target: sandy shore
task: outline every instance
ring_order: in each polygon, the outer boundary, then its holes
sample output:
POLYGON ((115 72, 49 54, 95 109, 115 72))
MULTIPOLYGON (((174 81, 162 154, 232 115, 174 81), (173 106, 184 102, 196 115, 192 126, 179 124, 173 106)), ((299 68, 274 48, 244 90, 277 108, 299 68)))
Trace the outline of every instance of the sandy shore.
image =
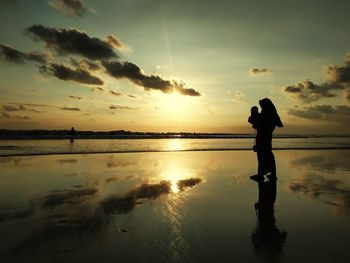
POLYGON ((255 204, 260 201, 258 183, 249 179, 257 170, 257 162, 253 151, 169 152, 80 155, 62 155, 14 157, 1 157, 0 194, 0 257, 9 262, 146 262, 191 262, 347 262, 350 237, 350 164, 348 160, 350 150, 294 151, 275 151, 277 167, 276 202, 270 210, 259 210, 255 204))

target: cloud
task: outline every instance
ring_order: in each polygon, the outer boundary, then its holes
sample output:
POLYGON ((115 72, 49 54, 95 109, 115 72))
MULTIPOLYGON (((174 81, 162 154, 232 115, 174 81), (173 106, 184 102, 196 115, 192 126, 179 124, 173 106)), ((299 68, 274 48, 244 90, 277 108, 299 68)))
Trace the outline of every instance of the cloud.
POLYGON ((333 82, 337 82, 350 83, 350 65, 345 67, 333 65, 328 65, 326 71, 326 75, 328 80, 333 82))
POLYGON ((349 88, 350 80, 350 55, 347 53, 346 59, 346 63, 342 66, 332 65, 328 65, 325 72, 326 76, 326 81, 322 84, 316 84, 309 80, 305 80, 285 87, 284 90, 291 95, 302 102, 307 103, 313 102, 325 98, 330 98, 335 97, 339 94, 333 93, 336 91, 347 89, 349 88))
POLYGON ((18 119, 23 120, 27 120, 31 118, 27 116, 14 116, 12 117, 18 119))
POLYGON ((56 77, 56 78, 67 81, 71 80, 80 83, 92 85, 102 85, 103 81, 99 78, 90 74, 90 72, 80 68, 73 69, 66 66, 62 64, 51 63, 48 65, 43 65, 39 67, 40 72, 45 75, 45 74, 56 77))
POLYGON ((80 31, 76 29, 59 29, 47 27, 39 24, 28 27, 26 31, 36 40, 44 41, 48 48, 55 50, 59 54, 64 55, 71 54, 76 55, 80 55, 86 58, 93 60, 106 60, 118 57, 113 48, 109 43, 105 41, 95 37, 91 37, 84 32, 80 31))
POLYGON ((129 94, 128 97, 133 98, 137 98, 137 96, 135 95, 129 94))
POLYGON ((102 68, 101 67, 98 63, 96 63, 91 61, 87 59, 83 59, 79 61, 79 62, 72 58, 70 58, 70 60, 73 66, 81 68, 87 71, 96 71, 102 68))
POLYGON ((89 9, 82 0, 52 0, 48 2, 48 5, 53 8, 64 13, 69 16, 81 17, 86 14, 89 10, 89 9))
POLYGON ((3 105, 2 107, 4 111, 19 111, 20 109, 14 106, 8 105, 3 105))
POLYGON ((69 95, 69 98, 80 100, 83 98, 80 96, 69 95))
POLYGON ((16 115, 16 116, 8 114, 7 112, 2 112, 0 116, 1 118, 8 119, 12 119, 27 120, 31 118, 27 116, 20 116, 16 115))
POLYGON ((188 88, 184 87, 187 85, 184 82, 172 81, 172 85, 174 89, 174 90, 183 95, 192 96, 200 96, 201 94, 199 92, 192 88, 188 88))
POLYGON ((15 63, 19 64, 24 63, 27 61, 32 61, 44 64, 46 63, 49 57, 47 54, 39 52, 33 52, 25 53, 17 50, 7 45, 0 43, 0 59, 4 60, 11 63, 15 63))
POLYGON ((102 92, 105 90, 101 87, 92 87, 90 90, 93 92, 97 91, 102 92))
POLYGON ((111 90, 110 89, 110 93, 116 96, 122 96, 123 94, 122 93, 111 90))
POLYGON ((350 103, 350 91, 347 91, 346 95, 345 96, 346 100, 350 103))
POLYGON ((131 107, 127 106, 117 105, 112 105, 108 108, 110 109, 123 110, 138 110, 138 108, 131 107))
POLYGON ((6 112, 2 112, 1 114, 1 118, 9 119, 10 117, 10 115, 6 112))
POLYGON ((126 50, 130 51, 131 49, 126 45, 117 37, 113 35, 108 35, 107 38, 107 42, 111 45, 117 49, 122 50, 126 50))
POLYGON ((249 70, 249 72, 252 76, 260 74, 272 73, 272 70, 271 69, 263 68, 253 68, 249 70))
POLYGON ((309 80, 304 80, 306 81, 299 82, 285 87, 285 91, 304 103, 308 103, 319 100, 323 98, 329 98, 334 97, 337 95, 333 93, 333 91, 340 90, 344 89, 345 87, 336 83, 325 83, 320 85, 316 84, 309 80))
POLYGON ((324 121, 337 122, 341 123, 346 124, 350 121, 350 107, 345 105, 339 105, 335 106, 329 105, 315 105, 317 106, 305 107, 302 109, 295 108, 293 109, 289 109, 287 113, 294 116, 301 118, 313 120, 324 121))
POLYGON ((22 111, 28 111, 36 113, 42 113, 42 112, 35 109, 30 109, 26 108, 23 104, 19 104, 21 105, 18 105, 18 107, 10 105, 4 105, 2 106, 3 110, 7 112, 22 111))
POLYGON ((233 95, 233 101, 236 102, 242 102, 244 97, 245 97, 245 94, 238 90, 235 90, 234 94, 233 95))
POLYGON ((346 56, 346 60, 345 65, 341 66, 333 65, 328 65, 326 68, 326 77, 329 82, 337 83, 350 84, 350 54, 349 52, 346 56))
POLYGON ((140 68, 136 65, 132 63, 128 62, 105 61, 102 63, 105 68, 108 74, 112 76, 117 79, 125 78, 137 85, 142 87, 148 91, 152 89, 155 90, 159 90, 164 93, 171 93, 176 91, 183 95, 194 96, 199 96, 201 95, 197 90, 185 88, 185 84, 183 82, 164 80, 160 76, 154 75, 149 76, 144 74, 140 68))
POLYGON ((70 111, 80 111, 80 108, 74 107, 67 107, 66 106, 58 108, 61 110, 70 111))
POLYGON ((9 104, 21 106, 20 105, 26 106, 41 107, 52 107, 54 108, 58 106, 56 106, 47 104, 43 104, 29 103, 13 102, 9 103, 9 104))

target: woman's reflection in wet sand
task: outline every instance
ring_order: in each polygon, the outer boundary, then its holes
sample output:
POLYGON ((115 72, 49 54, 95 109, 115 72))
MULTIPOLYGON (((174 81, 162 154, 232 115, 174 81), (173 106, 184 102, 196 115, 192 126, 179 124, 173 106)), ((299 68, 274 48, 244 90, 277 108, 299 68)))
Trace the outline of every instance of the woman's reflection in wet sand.
POLYGON ((269 177, 268 180, 261 180, 257 181, 259 194, 258 195, 258 202, 256 202, 254 206, 256 211, 258 221, 257 222, 257 226, 254 232, 251 237, 255 252, 258 257, 261 257, 264 262, 277 262, 281 253, 287 236, 287 232, 281 231, 277 228, 276 223, 274 212, 274 205, 276 200, 277 192, 277 177, 269 177))

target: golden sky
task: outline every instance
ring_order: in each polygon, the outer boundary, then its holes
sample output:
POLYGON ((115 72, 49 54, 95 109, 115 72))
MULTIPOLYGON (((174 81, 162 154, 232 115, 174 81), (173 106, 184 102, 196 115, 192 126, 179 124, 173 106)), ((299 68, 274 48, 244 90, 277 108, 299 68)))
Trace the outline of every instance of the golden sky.
POLYGON ((348 14, 350 6, 348 1, 291 1, 287 0, 239 1, 130 0, 126 1, 49 0, 33 1, 16 0, 12 1, 0 1, 0 128, 17 129, 67 129, 73 126, 78 130, 102 130, 163 131, 251 133, 252 129, 247 122, 251 106, 257 105, 260 99, 268 97, 275 103, 285 127, 277 132, 284 133, 349 133, 350 109, 350 36, 348 32, 350 21, 348 14))

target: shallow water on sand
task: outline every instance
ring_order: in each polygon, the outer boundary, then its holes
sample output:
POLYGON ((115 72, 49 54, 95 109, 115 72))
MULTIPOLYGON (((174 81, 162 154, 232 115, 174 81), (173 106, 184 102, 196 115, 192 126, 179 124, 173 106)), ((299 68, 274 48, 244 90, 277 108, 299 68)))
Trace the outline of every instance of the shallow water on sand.
POLYGON ((349 259, 348 246, 350 239, 350 164, 348 160, 350 150, 294 151, 275 151, 277 167, 277 196, 275 206, 264 219, 254 205, 259 199, 258 183, 249 179, 257 170, 257 160, 252 151, 230 151, 102 154, 90 155, 64 155, 13 157, 1 157, 0 192, 0 257, 2 262, 243 262, 345 262, 349 259))
MULTIPOLYGON (((0 140, 0 156, 4 156, 52 154, 87 153, 108 153, 131 152, 157 152, 180 151, 199 151, 222 150, 251 150, 254 144, 254 138, 222 138, 218 139, 213 138, 209 139, 191 138, 168 138, 164 139, 77 139, 72 141, 64 139, 56 140, 0 140)), ((287 138, 274 138, 273 143, 274 149, 350 149, 350 136, 346 137, 327 137, 287 138)))

